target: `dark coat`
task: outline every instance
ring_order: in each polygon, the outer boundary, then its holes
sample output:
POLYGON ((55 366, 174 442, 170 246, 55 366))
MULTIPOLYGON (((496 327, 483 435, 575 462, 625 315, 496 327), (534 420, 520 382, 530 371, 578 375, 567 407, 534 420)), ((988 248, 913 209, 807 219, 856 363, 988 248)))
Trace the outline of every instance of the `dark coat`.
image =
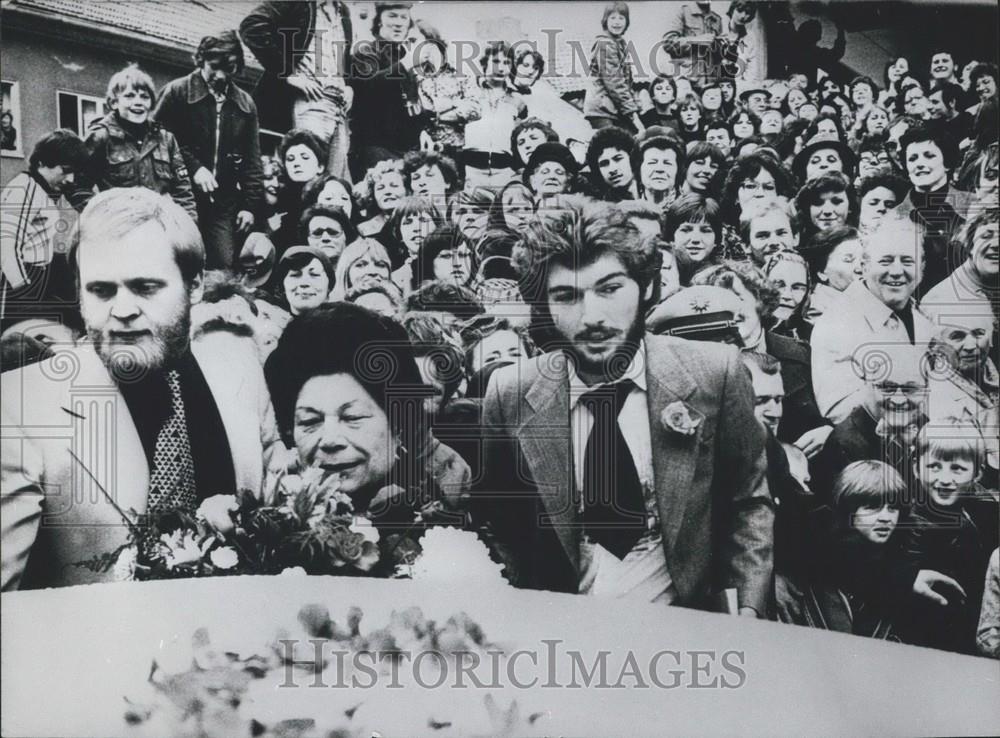
POLYGON ((155 122, 150 124, 149 131, 141 145, 120 124, 117 113, 113 112, 92 123, 86 141, 88 152, 88 168, 81 179, 83 188, 95 183, 100 191, 112 188, 141 186, 169 196, 186 210, 197 223, 197 212, 189 173, 177 141, 172 133, 155 122))
POLYGON ((418 102, 416 83, 413 73, 401 63, 406 50, 403 45, 378 38, 359 44, 351 60, 349 81, 354 90, 354 98, 351 110, 351 124, 352 146, 374 146, 401 152, 416 148, 422 121, 419 116, 412 117, 405 101, 418 102))
POLYGON ((263 215, 264 200, 257 109, 251 97, 234 84, 230 84, 226 99, 222 106, 221 117, 217 117, 215 100, 198 69, 187 76, 171 81, 161 91, 153 117, 176 136, 189 172, 192 176, 202 167, 214 173, 220 189, 234 191, 239 187, 245 209, 259 216, 263 215), (220 126, 216 150, 216 121, 220 126))
POLYGON ((911 516, 911 523, 903 529, 900 570, 914 572, 920 569, 931 569, 953 578, 962 586, 967 596, 964 602, 951 600, 946 608, 915 598, 903 630, 904 639, 919 645, 975 654, 975 638, 989 557, 996 545, 998 508, 995 496, 977 487, 975 495, 962 499, 951 509, 942 509, 927 505, 919 505, 911 516))
MULTIPOLYGON (((749 378, 734 347, 647 334, 645 338, 647 388, 654 484, 667 567, 678 595, 676 605, 708 609, 714 596, 728 588, 737 588, 740 606, 750 606, 763 615, 771 598, 774 511, 766 480, 765 431, 753 416, 753 396, 749 378), (690 435, 672 430, 660 414, 671 405, 683 405, 699 423, 690 435)), ((550 354, 498 370, 491 379, 483 403, 483 466, 472 495, 472 513, 479 523, 488 523, 507 557, 515 562, 515 586, 575 593, 579 591, 581 526, 577 510, 568 375, 550 354)))
POLYGON ((765 351, 781 363, 781 375, 785 392, 784 413, 780 423, 778 437, 781 441, 791 443, 798 439, 805 432, 829 423, 820 413, 815 398, 812 383, 811 361, 808 345, 795 339, 783 336, 767 331, 765 335, 765 351))
POLYGON ((973 195, 947 185, 938 192, 922 193, 912 190, 896 209, 898 215, 911 218, 924 228, 924 260, 923 277, 916 293, 924 296, 936 285, 945 279, 964 259, 961 246, 955 239, 959 236, 974 203, 973 195))
POLYGON ((850 463, 863 460, 880 460, 896 469, 905 480, 910 480, 913 474, 910 462, 910 449, 896 438, 883 438, 876 432, 877 422, 864 406, 858 406, 844 420, 835 425, 822 450, 811 465, 814 492, 828 503, 834 477, 850 463))
MULTIPOLYGON (((302 1, 271 1, 260 3, 240 24, 240 37, 264 68, 265 72, 255 89, 254 98, 260 111, 260 127, 282 134, 291 129, 293 103, 297 91, 284 80, 294 73, 300 60, 312 42, 315 25, 316 6, 314 2, 302 1)), ((345 69, 351 69, 350 49, 353 41, 350 12, 344 2, 337 2, 343 19, 346 44, 345 69)))

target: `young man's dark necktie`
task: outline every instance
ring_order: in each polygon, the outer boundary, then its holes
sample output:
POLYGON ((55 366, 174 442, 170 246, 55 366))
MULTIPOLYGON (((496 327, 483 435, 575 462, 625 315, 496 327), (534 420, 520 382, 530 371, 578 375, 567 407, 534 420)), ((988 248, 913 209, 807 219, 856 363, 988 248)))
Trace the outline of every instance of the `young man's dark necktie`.
POLYGON ((592 414, 594 422, 584 453, 583 494, 583 522, 589 538, 622 559, 635 545, 645 530, 646 513, 642 488, 634 461, 618 423, 618 416, 634 384, 628 379, 609 386, 605 385, 584 394, 579 400, 592 414))

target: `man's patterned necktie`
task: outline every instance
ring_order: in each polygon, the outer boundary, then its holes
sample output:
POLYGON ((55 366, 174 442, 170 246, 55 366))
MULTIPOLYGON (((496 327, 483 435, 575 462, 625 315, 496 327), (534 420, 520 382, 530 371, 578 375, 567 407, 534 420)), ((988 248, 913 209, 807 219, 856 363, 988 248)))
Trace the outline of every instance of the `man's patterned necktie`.
POLYGON ((178 508, 194 511, 197 501, 193 460, 178 372, 171 369, 165 378, 171 394, 171 412, 157 436, 151 473, 147 509, 149 513, 156 513, 178 508))

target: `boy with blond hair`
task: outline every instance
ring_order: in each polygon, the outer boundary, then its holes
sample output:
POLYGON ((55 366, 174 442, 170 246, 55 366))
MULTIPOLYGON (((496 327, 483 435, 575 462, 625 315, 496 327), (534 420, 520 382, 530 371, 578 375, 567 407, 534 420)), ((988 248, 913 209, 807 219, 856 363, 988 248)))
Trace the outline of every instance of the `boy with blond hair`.
POLYGON ((179 145, 172 133, 150 119, 150 114, 156 95, 155 86, 150 76, 133 64, 114 74, 108 83, 107 98, 108 114, 91 124, 86 141, 89 154, 85 185, 95 186, 102 191, 112 188, 141 186, 169 196, 186 210, 197 223, 197 212, 189 175, 179 145))
POLYGON ((915 589, 923 573, 933 571, 943 575, 932 588, 937 597, 921 598, 912 613, 906 639, 921 645, 972 653, 983 592, 984 579, 990 554, 997 545, 999 523, 996 491, 986 490, 979 483, 986 461, 986 445, 978 425, 966 419, 946 418, 927 423, 916 436, 913 453, 913 467, 919 487, 913 507, 912 525, 904 532, 901 551, 907 566, 916 573, 915 589))

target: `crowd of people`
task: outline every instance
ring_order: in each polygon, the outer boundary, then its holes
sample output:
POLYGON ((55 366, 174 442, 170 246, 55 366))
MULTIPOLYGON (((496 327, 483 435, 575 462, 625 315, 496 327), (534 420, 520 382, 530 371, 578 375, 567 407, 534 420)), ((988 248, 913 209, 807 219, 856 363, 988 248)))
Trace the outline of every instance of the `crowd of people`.
MULTIPOLYGON (((1000 656, 998 464, 998 181, 997 66, 933 48, 924 60, 893 59, 881 79, 840 79, 813 58, 766 82, 746 74, 762 63, 753 3, 736 1, 723 17, 703 3, 682 3, 664 38, 670 54, 693 63, 637 82, 628 63, 629 6, 608 3, 591 54, 584 110, 589 135, 540 115, 532 91, 547 63, 537 50, 499 40, 482 46, 474 74, 449 65, 449 44, 405 2, 375 2, 371 41, 353 42, 351 15, 342 1, 264 2, 235 30, 202 39, 191 73, 161 88, 134 64, 109 80, 106 113, 83 139, 62 129, 43 137, 3 195, 4 588, 80 583, 84 571, 64 566, 108 544, 109 525, 67 530, 41 523, 54 489, 71 489, 78 474, 59 439, 37 437, 34 428, 59 424, 68 396, 45 363, 78 351, 80 372, 115 380, 136 433, 124 439, 141 473, 118 484, 155 483, 147 504, 183 506, 208 493, 265 486, 269 474, 310 466, 337 471, 362 510, 391 488, 405 491, 409 517, 481 530, 514 585, 713 609, 728 590, 740 614, 995 657, 1000 656), (177 470, 163 460, 161 431, 179 418, 190 435, 177 470), (233 82, 245 65, 244 44, 265 69, 253 97, 233 82), (285 132, 274 156, 261 156, 259 128, 285 132), (289 28, 302 30, 299 46, 281 43, 289 28)), ((78 506, 67 512, 69 523, 109 519, 78 506)), ((139 510, 147 506, 145 488, 118 495, 139 510)))

